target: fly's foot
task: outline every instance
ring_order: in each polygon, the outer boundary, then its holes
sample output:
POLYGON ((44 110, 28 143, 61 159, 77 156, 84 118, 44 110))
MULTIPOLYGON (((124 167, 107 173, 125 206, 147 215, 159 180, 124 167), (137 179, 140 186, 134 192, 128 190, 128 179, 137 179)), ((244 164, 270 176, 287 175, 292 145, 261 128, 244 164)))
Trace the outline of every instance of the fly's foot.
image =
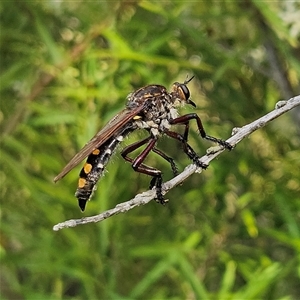
POLYGON ((149 188, 152 189, 155 185, 156 189, 156 198, 155 200, 156 202, 161 204, 164 205, 169 201, 168 199, 164 199, 162 192, 162 179, 161 175, 157 177, 153 177, 150 182, 149 188))
POLYGON ((224 143, 220 144, 226 148, 226 149, 230 151, 231 150, 233 149, 233 146, 229 143, 225 141, 221 141, 224 143))
POLYGON ((232 150, 233 146, 227 142, 221 139, 216 138, 208 135, 207 134, 204 138, 211 141, 216 143, 220 145, 229 150, 232 150))
POLYGON ((233 146, 229 143, 225 141, 220 139, 216 139, 218 144, 222 146, 226 149, 229 150, 229 151, 233 149, 233 146))
POLYGON ((196 156, 197 157, 193 158, 193 161, 195 165, 199 168, 201 168, 205 170, 208 168, 208 164, 203 163, 200 159, 200 157, 196 156))

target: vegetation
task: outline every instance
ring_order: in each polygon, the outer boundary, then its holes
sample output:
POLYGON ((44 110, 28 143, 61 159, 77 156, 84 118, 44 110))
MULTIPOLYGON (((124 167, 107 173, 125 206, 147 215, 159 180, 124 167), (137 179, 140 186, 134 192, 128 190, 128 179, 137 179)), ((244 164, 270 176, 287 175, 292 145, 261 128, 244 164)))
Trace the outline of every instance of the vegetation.
MULTIPOLYGON (((293 110, 252 135, 230 152, 226 152, 200 175, 196 174, 168 194, 169 203, 165 208, 154 202, 102 222, 54 232, 51 226, 67 219, 93 215, 131 198, 138 192, 147 190, 150 178, 136 173, 116 154, 83 215, 74 196, 80 166, 55 185, 53 179, 72 156, 115 114, 123 108, 128 93, 144 85, 156 83, 169 87, 174 81, 184 82, 186 76, 196 75, 189 85, 193 101, 197 104, 197 109, 183 108, 182 113, 193 111, 199 114, 208 134, 227 139, 233 127, 239 127, 269 112, 278 100, 287 99, 299 93, 300 64, 299 55, 299 3, 291 1, 268 2, 260 0, 238 1, 46 1, 4 1, 0 2, 1 20, 1 150, 0 154, 1 216, 1 299, 296 299, 300 292, 300 167, 299 110, 293 110)), ((163 138, 160 144, 178 163, 180 170, 190 163, 174 141, 163 138)), ((212 144, 200 138, 193 123, 190 142, 200 155, 212 144)), ((148 163, 163 170, 165 179, 172 177, 168 164, 154 155, 149 157, 148 163)), ((124 144, 141 137, 136 135, 127 140, 124 144)))

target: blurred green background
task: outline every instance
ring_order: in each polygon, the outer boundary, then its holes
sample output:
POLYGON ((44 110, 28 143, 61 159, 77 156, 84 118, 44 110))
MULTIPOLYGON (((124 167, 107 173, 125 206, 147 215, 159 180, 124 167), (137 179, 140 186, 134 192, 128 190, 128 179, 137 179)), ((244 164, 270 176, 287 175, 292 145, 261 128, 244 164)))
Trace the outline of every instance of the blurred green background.
MULTIPOLYGON (((189 85, 197 109, 183 108, 180 113, 196 112, 201 118, 208 134, 225 139, 230 136, 232 128, 243 126, 272 110, 276 102, 299 94, 300 54, 299 2, 295 1, 133 1, 45 1, 1 1, 1 78, 1 151, 0 155, 1 209, 1 299, 286 299, 297 299, 300 294, 300 170, 299 109, 282 116, 240 143, 232 152, 225 152, 202 174, 195 174, 168 194, 169 203, 165 208, 153 202, 124 214, 115 216, 99 224, 91 224, 54 232, 53 225, 68 219, 94 215, 130 199, 137 193, 147 190, 150 178, 136 173, 116 153, 84 214, 80 213, 75 194, 80 165, 55 185, 52 180, 73 155, 115 114, 124 107, 127 94, 139 87, 152 83, 162 84, 169 88, 174 81, 184 82, 187 75, 196 77, 189 85)), ((181 170, 190 163, 174 141, 162 138, 159 147, 175 158, 181 170)), ((189 142, 200 155, 213 144, 201 139, 193 123, 189 142)), ((165 181, 172 177, 169 165, 156 155, 150 155, 147 163, 163 170, 165 181)), ((133 136, 123 144, 142 138, 142 133, 133 136)))

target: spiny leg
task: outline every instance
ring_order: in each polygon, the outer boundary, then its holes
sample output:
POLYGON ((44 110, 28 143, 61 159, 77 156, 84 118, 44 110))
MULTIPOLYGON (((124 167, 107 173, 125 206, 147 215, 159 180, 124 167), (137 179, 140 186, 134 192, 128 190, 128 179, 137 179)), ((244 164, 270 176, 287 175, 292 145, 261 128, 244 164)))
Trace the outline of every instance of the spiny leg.
POLYGON ((121 154, 124 159, 132 164, 133 169, 138 172, 141 173, 152 176, 153 178, 151 181, 150 185, 152 184, 156 186, 156 193, 157 201, 161 203, 161 204, 165 204, 166 202, 163 197, 162 192, 162 174, 160 170, 148 166, 142 163, 149 153, 155 146, 157 139, 151 136, 145 139, 128 146, 121 151, 121 154), (148 144, 144 150, 134 159, 131 158, 127 155, 148 142, 148 144))
MULTIPOLYGON (((129 157, 125 157, 128 156, 126 155, 132 152, 148 142, 152 137, 150 136, 140 141, 134 143, 123 149, 122 153, 121 154, 125 160, 129 161, 131 164, 133 161, 134 160, 129 157)), ((170 163, 170 164, 174 177, 178 175, 178 169, 174 160, 163 152, 155 147, 153 147, 152 151, 157 154, 170 163)), ((150 189, 152 189, 155 184, 155 181, 153 185, 153 181, 151 179, 150 185, 150 189)), ((140 165, 144 166, 146 165, 142 164, 140 165)))
POLYGON ((165 153, 160 150, 156 148, 153 148, 152 151, 159 155, 163 158, 170 163, 170 164, 174 177, 178 175, 178 169, 175 163, 174 159, 173 159, 165 154, 165 153))
POLYGON ((221 145, 227 149, 230 150, 234 147, 229 144, 229 143, 221 139, 220 139, 207 135, 203 127, 200 117, 195 113, 192 113, 170 120, 170 124, 181 124, 185 125, 185 131, 183 137, 187 142, 189 127, 189 122, 194 119, 196 120, 198 129, 202 138, 215 142, 221 145))
POLYGON ((170 131, 165 131, 165 132, 168 136, 177 140, 181 142, 183 146, 183 149, 184 151, 187 155, 197 166, 202 168, 205 169, 209 166, 205 164, 200 161, 200 157, 197 154, 187 142, 184 137, 180 134, 176 132, 170 131))

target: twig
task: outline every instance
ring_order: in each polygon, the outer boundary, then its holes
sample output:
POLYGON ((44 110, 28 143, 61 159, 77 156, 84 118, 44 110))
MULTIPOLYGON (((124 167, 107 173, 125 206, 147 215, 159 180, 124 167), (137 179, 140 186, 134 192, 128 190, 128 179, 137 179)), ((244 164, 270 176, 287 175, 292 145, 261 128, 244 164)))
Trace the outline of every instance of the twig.
MULTIPOLYGON (((94 216, 77 219, 68 220, 64 222, 56 224, 53 228, 54 232, 61 229, 94 222, 99 222, 117 214, 126 212, 137 206, 144 205, 148 203, 155 198, 156 194, 154 189, 137 195, 131 200, 119 204, 114 208, 94 216)), ((287 112, 300 104, 300 95, 285 101, 278 101, 274 110, 264 116, 253 122, 240 128, 233 128, 233 135, 226 141, 234 146, 253 132, 262 127, 274 119, 287 112)), ((196 172, 201 173, 202 169, 192 164, 187 166, 184 171, 163 185, 163 194, 165 194, 171 189, 179 184, 196 172)), ((206 155, 201 158, 201 162, 207 164, 223 152, 225 148, 218 146, 209 148, 206 155)))

